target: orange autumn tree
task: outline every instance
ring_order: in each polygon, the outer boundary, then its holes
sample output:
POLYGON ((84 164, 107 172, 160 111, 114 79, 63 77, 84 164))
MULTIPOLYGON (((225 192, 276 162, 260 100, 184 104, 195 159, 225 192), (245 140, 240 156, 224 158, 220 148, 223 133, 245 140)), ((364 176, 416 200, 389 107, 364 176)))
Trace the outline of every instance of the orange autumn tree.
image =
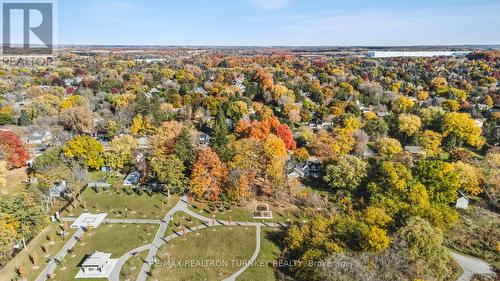
POLYGON ((240 137, 245 138, 255 138, 260 140, 264 140, 271 134, 276 135, 282 139, 286 146, 286 149, 291 150, 296 150, 296 144, 291 129, 285 124, 281 124, 279 120, 274 116, 266 116, 262 121, 254 120, 251 122, 248 120, 240 120, 236 126, 235 131, 240 137))
POLYGON ((228 174, 228 170, 225 164, 221 162, 216 153, 209 148, 199 151, 196 161, 193 167, 190 184, 190 192, 198 198, 207 198, 212 201, 216 201, 223 190, 228 174))

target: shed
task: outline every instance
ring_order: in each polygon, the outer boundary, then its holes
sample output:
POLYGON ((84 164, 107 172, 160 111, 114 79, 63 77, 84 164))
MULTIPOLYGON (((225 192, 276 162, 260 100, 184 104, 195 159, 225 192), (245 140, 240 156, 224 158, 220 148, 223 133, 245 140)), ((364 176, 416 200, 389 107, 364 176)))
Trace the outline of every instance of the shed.
POLYGON ((468 196, 467 198, 467 195, 460 191, 458 191, 458 197, 456 201, 455 207, 458 209, 466 209, 468 208, 468 204, 470 200, 468 196))

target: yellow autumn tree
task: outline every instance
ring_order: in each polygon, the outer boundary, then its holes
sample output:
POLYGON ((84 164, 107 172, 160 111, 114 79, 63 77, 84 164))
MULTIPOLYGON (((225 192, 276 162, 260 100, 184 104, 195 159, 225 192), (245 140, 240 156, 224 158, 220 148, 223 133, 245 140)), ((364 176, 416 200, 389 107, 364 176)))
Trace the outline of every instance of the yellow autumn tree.
POLYGON ((425 151, 428 156, 435 156, 441 152, 441 148, 442 136, 440 133, 435 132, 431 130, 426 130, 421 134, 419 136, 418 141, 419 145, 423 147, 425 151))
POLYGON ((404 96, 401 95, 399 98, 394 101, 393 106, 393 110, 396 112, 406 112, 410 110, 414 107, 415 103, 410 99, 408 97, 404 96))
POLYGON ((390 158, 394 157, 398 155, 402 152, 402 147, 399 141, 395 139, 387 137, 383 137, 378 140, 376 144, 376 147, 380 156, 384 158, 390 158))
POLYGON ((98 169, 104 165, 104 160, 102 156, 104 149, 101 143, 95 139, 89 136, 85 135, 78 135, 66 143, 66 144, 63 148, 63 152, 66 157, 74 159, 81 162, 89 168, 98 169))
POLYGON ((129 135, 124 135, 115 138, 112 140, 109 147, 104 154, 107 165, 113 169, 123 169, 127 164, 131 162, 134 153, 138 146, 138 141, 129 135))
POLYGON ((412 136, 418 133, 419 130, 421 126, 421 120, 418 116, 411 114, 401 114, 398 118, 398 123, 399 131, 406 135, 407 136, 412 136))
POLYGON ((365 240, 363 246, 364 250, 369 250, 377 252, 379 252, 385 249, 389 246, 390 242, 390 238, 385 230, 377 227, 375 226, 371 226, 367 232, 365 234, 365 240))
POLYGON ((466 142, 470 145, 475 147, 480 148, 484 145, 485 139, 481 135, 481 129, 467 113, 462 113, 452 112, 446 114, 443 119, 443 136, 446 137, 451 134, 453 134, 460 139, 466 142))
POLYGON ((284 178, 284 167, 286 160, 287 155, 286 148, 285 144, 282 139, 277 136, 271 133, 266 139, 263 146, 264 154, 267 160, 266 171, 268 178, 272 183, 277 184, 281 183, 284 178))
POLYGON ((130 132, 135 135, 139 135, 144 136, 154 132, 154 127, 152 124, 151 116, 150 118, 149 116, 145 118, 140 114, 138 114, 133 118, 132 123, 130 128, 130 132))
POLYGON ((453 163, 454 170, 458 173, 459 182, 461 187, 461 190, 465 192, 470 195, 475 196, 479 195, 482 191, 480 184, 483 177, 479 169, 467 163, 460 161, 453 163))
POLYGON ((4 161, 0 161, 0 187, 5 187, 7 182, 6 179, 7 168, 6 167, 6 162, 4 161))

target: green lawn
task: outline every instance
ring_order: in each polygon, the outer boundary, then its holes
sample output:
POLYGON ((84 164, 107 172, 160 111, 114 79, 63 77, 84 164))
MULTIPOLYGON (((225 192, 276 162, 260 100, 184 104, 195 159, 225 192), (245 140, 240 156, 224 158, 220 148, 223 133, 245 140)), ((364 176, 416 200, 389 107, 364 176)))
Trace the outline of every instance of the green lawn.
POLYGON ((136 256, 129 259, 124 265, 121 270, 120 275, 121 280, 135 280, 140 271, 145 259, 146 259, 148 252, 149 251, 144 251, 142 252, 136 256))
POLYGON ((99 251, 112 254, 112 258, 118 258, 127 252, 135 248, 152 242, 158 226, 154 224, 103 224, 84 235, 83 240, 75 245, 73 253, 69 253, 61 264, 56 268, 54 280, 59 280, 64 281, 69 280, 73 280, 79 269, 78 265, 84 260, 85 256, 94 252, 99 251))
POLYGON ((77 206, 63 213, 67 216, 77 216, 85 211, 92 212, 108 212, 107 218, 133 218, 162 219, 168 210, 176 204, 179 197, 171 194, 170 198, 162 194, 154 193, 151 197, 145 193, 138 195, 135 193, 128 195, 122 192, 119 194, 113 191, 106 191, 95 192, 92 188, 87 188, 80 196, 80 202, 75 203, 77 206))
POLYGON ((281 252, 280 247, 277 245, 279 240, 282 239, 281 232, 278 230, 267 228, 261 228, 261 245, 259 254, 253 266, 250 267, 241 274, 237 279, 237 281, 252 281, 256 280, 263 281, 272 281, 276 280, 275 275, 275 271, 273 267, 273 262, 278 260, 279 256, 281 252))
POLYGON ((57 235, 57 232, 60 232, 62 228, 58 223, 51 223, 37 236, 27 245, 27 249, 22 251, 15 256, 5 267, 0 270, 0 280, 16 280, 18 275, 17 270, 21 265, 24 267, 26 274, 26 279, 30 280, 34 280, 46 265, 46 260, 53 258, 63 245, 74 232, 74 229, 68 228, 68 234, 63 241, 62 237, 57 235), (30 255, 35 256, 37 263, 34 265, 30 259, 30 255), (50 241, 47 239, 48 235, 51 239, 50 241), (43 250, 46 246, 46 252, 43 250))
POLYGON ((221 280, 229 276, 243 266, 245 261, 249 259, 252 255, 255 247, 255 227, 214 227, 187 234, 184 236, 177 238, 166 244, 161 248, 158 254, 158 263, 154 268, 152 273, 151 280, 212 280, 221 280))
POLYGON ((166 236, 167 236, 175 232, 180 233, 185 229, 187 230, 189 228, 195 226, 201 225, 202 221, 199 220, 190 216, 183 212, 176 212, 174 215, 165 235, 166 236))
POLYGON ((199 214, 209 218, 215 217, 217 219, 229 221, 229 219, 234 222, 238 221, 245 222, 279 222, 283 223, 291 220, 295 221, 305 219, 302 211, 297 208, 289 208, 291 209, 279 208, 270 206, 270 210, 272 211, 273 215, 273 219, 253 219, 253 205, 242 207, 233 206, 229 209, 225 208, 215 208, 215 211, 210 210, 210 209, 206 203, 201 203, 197 201, 192 201, 188 206, 191 210, 199 213, 199 214))

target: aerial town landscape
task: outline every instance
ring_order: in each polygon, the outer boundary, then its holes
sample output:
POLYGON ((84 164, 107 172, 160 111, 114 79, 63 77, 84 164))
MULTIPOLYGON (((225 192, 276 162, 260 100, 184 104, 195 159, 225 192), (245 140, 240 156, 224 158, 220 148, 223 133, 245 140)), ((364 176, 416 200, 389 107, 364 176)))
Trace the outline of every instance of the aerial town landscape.
POLYGON ((261 280, 323 281, 327 280, 500 281, 500 46, 494 44, 446 45, 318 47, 228 46, 169 46, 158 44, 97 44, 62 44, 49 55, 2 55, 0 65, 0 281, 15 280, 141 280, 261 280))

